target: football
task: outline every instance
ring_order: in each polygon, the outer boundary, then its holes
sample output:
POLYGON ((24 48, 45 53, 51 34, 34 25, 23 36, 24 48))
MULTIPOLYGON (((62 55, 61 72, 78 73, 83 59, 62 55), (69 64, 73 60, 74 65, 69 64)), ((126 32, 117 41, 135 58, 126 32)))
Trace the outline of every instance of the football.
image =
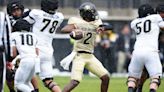
POLYGON ((70 37, 76 40, 81 40, 79 39, 83 38, 83 31, 78 29, 75 30, 74 30, 70 33, 70 37))

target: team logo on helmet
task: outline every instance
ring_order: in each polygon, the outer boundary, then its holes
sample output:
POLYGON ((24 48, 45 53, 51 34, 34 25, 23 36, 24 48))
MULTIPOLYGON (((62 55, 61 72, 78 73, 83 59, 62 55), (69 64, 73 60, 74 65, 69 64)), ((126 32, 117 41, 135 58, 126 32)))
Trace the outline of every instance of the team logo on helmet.
POLYGON ((89 2, 85 2, 87 3, 84 3, 80 6, 79 11, 80 11, 80 15, 84 20, 89 21, 93 21, 97 19, 98 19, 98 15, 95 5, 89 2))

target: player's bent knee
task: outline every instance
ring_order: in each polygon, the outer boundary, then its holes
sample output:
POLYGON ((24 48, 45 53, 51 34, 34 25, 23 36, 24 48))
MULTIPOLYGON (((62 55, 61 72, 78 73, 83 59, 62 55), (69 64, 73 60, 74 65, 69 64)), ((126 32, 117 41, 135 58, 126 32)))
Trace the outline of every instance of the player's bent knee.
POLYGON ((80 82, 76 80, 71 80, 71 84, 74 86, 77 86, 80 82))
POLYGON ((46 78, 42 80, 43 82, 43 83, 47 84, 48 82, 53 80, 53 78, 46 78))
POLYGON ((56 86, 57 86, 57 84, 53 82, 53 78, 47 78, 43 80, 45 87, 46 87, 51 90, 56 86))
POLYGON ((109 79, 110 79, 108 74, 106 74, 104 75, 100 78, 102 81, 109 81, 109 79))
POLYGON ((135 88, 137 84, 138 79, 137 79, 133 77, 128 77, 127 83, 128 87, 130 87, 135 88))
POLYGON ((56 86, 58 85, 52 81, 51 81, 47 84, 45 84, 46 87, 51 90, 56 86))
POLYGON ((161 83, 161 81, 160 77, 155 77, 151 78, 150 86, 152 84, 155 84, 159 87, 161 83))

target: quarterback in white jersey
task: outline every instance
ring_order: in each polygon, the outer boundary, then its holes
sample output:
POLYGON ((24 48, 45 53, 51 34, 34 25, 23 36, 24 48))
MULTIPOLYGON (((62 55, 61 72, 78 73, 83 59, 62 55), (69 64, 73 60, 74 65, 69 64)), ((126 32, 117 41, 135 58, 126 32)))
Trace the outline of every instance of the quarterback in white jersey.
POLYGON ((54 83, 52 82, 53 78, 53 75, 52 70, 53 72, 52 65, 52 61, 53 51, 52 42, 55 32, 62 22, 64 18, 63 14, 59 12, 56 11, 56 10, 58 7, 58 0, 42 0, 41 3, 41 10, 35 9, 34 9, 30 12, 28 17, 24 18, 31 24, 33 24, 32 32, 36 34, 38 37, 38 42, 40 53, 41 67, 40 77, 43 81, 44 82, 46 87, 53 91, 53 92, 60 92, 59 90, 57 91, 57 90, 55 91, 55 87, 59 87, 54 83))
POLYGON ((135 88, 137 84, 137 80, 140 79, 142 71, 144 67, 145 66, 149 74, 151 79, 150 88, 150 92, 156 92, 158 85, 159 87, 160 81, 160 76, 162 76, 162 68, 161 63, 159 58, 158 49, 158 40, 160 29, 164 29, 164 22, 160 15, 158 14, 154 14, 154 10, 153 9, 150 5, 146 4, 141 6, 140 7, 138 11, 139 15, 139 18, 136 19, 131 22, 131 28, 135 31, 136 35, 136 40, 132 57, 129 67, 128 71, 129 69, 128 87, 128 92, 135 92, 135 88))
POLYGON ((31 26, 27 21, 23 20, 18 20, 13 27, 13 30, 16 31, 12 33, 11 38, 11 44, 13 55, 13 57, 16 57, 17 55, 17 50, 19 54, 21 59, 19 67, 16 72, 15 77, 15 86, 18 91, 25 92, 32 92, 34 90, 32 85, 31 84, 31 80, 32 78, 35 74, 35 67, 38 62, 39 58, 38 57, 39 51, 37 47, 38 41, 36 36, 31 32, 29 32, 31 28, 31 26))

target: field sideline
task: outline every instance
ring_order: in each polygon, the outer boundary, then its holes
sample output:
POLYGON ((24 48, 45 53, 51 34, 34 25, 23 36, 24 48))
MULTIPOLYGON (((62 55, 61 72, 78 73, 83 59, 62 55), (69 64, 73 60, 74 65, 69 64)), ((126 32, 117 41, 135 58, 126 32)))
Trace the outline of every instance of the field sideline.
MULTIPOLYGON (((71 92, 101 92, 99 91, 100 89, 100 81, 99 79, 94 77, 84 76, 83 80, 79 86, 73 91, 71 92)), ((109 92, 127 92, 126 79, 127 78, 111 78, 109 89, 109 92)), ((65 87, 63 86, 68 83, 70 78, 68 77, 55 77, 55 79, 54 79, 61 87, 61 88, 65 87)), ((44 87, 43 86, 40 80, 39 79, 39 84, 40 92, 50 92, 49 90, 44 87)), ((149 92, 149 79, 144 86, 143 92, 149 92)), ((164 92, 164 77, 162 80, 162 83, 160 87, 157 92, 164 92)), ((5 88, 4 92, 9 92, 8 88, 5 85, 5 88)))

